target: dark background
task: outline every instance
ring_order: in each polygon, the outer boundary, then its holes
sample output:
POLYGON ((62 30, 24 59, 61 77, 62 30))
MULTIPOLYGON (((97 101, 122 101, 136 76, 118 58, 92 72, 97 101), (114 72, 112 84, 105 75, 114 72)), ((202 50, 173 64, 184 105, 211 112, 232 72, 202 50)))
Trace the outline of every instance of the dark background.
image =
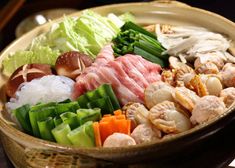
MULTIPOLYGON (((43 0, 26 0, 25 4, 24 5, 15 15, 11 20, 5 27, 1 33, 0 31, 0 51, 8 44, 13 40, 15 39, 15 29, 18 24, 25 18, 30 15, 39 11, 54 8, 69 8, 82 9, 90 7, 113 3, 129 2, 146 1, 152 1, 150 0, 96 0, 43 0)), ((211 11, 215 12, 231 20, 235 21, 235 15, 234 8, 233 3, 232 5, 233 0, 178 0, 184 2, 192 6, 198 7, 211 11)), ((0 0, 0 10, 8 1, 9 0, 0 0)))
MULTIPOLYGON (((226 167, 232 161, 235 156, 235 138, 234 134, 235 130, 235 122, 231 122, 227 127, 222 130, 216 135, 212 136, 208 141, 203 144, 203 151, 199 150, 193 155, 182 157, 185 158, 181 161, 177 160, 170 164, 174 164, 174 167, 200 167, 200 168, 204 167, 213 168, 226 167)), ((43 10, 55 8, 69 8, 82 9, 90 7, 113 3, 128 2, 136 2, 132 0, 67 0, 27 0, 23 6, 10 21, 0 33, 0 52, 8 44, 15 39, 15 29, 18 24, 26 17, 36 12, 43 10)), ((219 14, 235 22, 235 14, 234 5, 232 4, 233 0, 178 0, 184 2, 190 5, 208 10, 219 14)), ((9 168, 13 167, 9 161, 6 157, 1 147, 0 148, 0 168, 9 168)), ((8 1, 9 0, 0 0, 0 10, 8 1)))

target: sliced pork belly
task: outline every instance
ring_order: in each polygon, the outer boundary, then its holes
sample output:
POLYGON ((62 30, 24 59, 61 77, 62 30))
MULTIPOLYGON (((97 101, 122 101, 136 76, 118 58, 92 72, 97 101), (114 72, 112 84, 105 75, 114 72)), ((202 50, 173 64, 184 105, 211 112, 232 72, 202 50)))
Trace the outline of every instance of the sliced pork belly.
POLYGON ((102 49, 102 50, 98 55, 96 61, 81 74, 81 75, 77 77, 75 86, 74 87, 73 97, 74 99, 85 93, 86 91, 93 90, 98 87, 102 84, 107 83, 111 84, 114 91, 119 101, 123 105, 129 102, 138 102, 143 103, 144 99, 144 89, 150 84, 157 81, 161 80, 160 72, 162 68, 157 64, 152 63, 142 58, 141 56, 129 54, 114 59, 113 52, 111 45, 109 45, 102 49))

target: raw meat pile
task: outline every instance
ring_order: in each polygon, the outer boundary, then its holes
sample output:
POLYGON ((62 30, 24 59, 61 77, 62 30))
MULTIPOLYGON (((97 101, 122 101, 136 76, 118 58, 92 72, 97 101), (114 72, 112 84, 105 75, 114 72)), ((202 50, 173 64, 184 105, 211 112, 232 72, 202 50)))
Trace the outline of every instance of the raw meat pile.
POLYGON ((79 76, 77 77, 76 82, 73 93, 73 97, 74 99, 85 93, 86 91, 93 90, 98 87, 102 84, 106 83, 110 83, 112 85, 113 89, 121 104, 125 104, 129 102, 137 102, 144 103, 144 89, 150 84, 157 81, 161 80, 160 72, 162 68, 158 64, 154 64, 144 59, 140 56, 129 54, 119 57, 115 59, 113 53, 111 45, 106 45, 108 46, 104 47, 98 55, 94 63, 88 68, 79 76))

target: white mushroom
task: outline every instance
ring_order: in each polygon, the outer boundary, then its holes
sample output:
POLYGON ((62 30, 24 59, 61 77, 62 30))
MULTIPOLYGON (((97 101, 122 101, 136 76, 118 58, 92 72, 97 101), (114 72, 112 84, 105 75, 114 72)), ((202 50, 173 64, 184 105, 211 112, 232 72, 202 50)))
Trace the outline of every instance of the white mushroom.
POLYGON ((191 124, 189 119, 184 115, 178 111, 177 110, 173 102, 168 101, 164 101, 164 102, 158 104, 151 108, 150 111, 149 117, 152 123, 153 124, 160 130, 166 133, 177 133, 185 131, 190 129, 191 128, 191 124))
POLYGON ((196 103, 194 108, 192 112, 192 115, 190 119, 193 124, 200 124, 204 122, 210 121, 211 120, 218 116, 222 115, 225 111, 226 109, 225 105, 221 99, 215 96, 208 95, 208 96, 201 97, 196 103))
POLYGON ((160 139, 161 133, 160 131, 155 129, 155 131, 150 124, 141 124, 137 126, 131 134, 131 135, 134 139, 137 144, 142 144, 140 143, 148 142, 160 139))
POLYGON ((108 136, 104 142, 103 147, 124 147, 134 145, 136 145, 136 143, 134 139, 130 136, 125 134, 119 133, 113 133, 112 135, 108 136))

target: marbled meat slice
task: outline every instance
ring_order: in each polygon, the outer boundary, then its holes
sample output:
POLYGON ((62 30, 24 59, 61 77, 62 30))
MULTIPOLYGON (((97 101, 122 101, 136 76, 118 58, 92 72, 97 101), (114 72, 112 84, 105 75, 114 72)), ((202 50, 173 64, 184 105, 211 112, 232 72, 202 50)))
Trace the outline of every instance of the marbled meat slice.
POLYGON ((113 52, 111 46, 106 46, 100 53, 97 57, 96 61, 81 74, 81 75, 77 77, 75 86, 74 87, 73 97, 74 99, 85 93, 87 91, 92 90, 98 87, 102 84, 107 83, 111 84, 114 91, 116 95, 119 100, 123 105, 131 101, 134 102, 138 102, 142 103, 144 99, 144 89, 151 83, 161 80, 160 72, 162 68, 157 64, 152 63, 146 60, 139 56, 135 55, 128 54, 124 56, 114 59, 113 52))
POLYGON ((129 57, 127 54, 126 56, 120 57, 119 57, 115 60, 118 61, 122 63, 122 67, 125 72, 126 72, 128 76, 134 80, 140 87, 145 88, 149 85, 149 83, 144 77, 142 73, 137 69, 135 65, 134 65, 130 62, 129 57))

